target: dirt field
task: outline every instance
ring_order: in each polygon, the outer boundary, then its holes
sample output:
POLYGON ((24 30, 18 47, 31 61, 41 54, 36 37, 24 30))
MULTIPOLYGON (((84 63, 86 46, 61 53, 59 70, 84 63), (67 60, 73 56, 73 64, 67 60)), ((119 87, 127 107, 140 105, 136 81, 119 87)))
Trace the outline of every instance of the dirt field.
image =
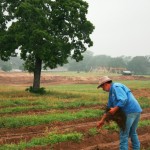
MULTIPOLYGON (((66 76, 54 75, 50 73, 42 73, 41 76, 41 84, 43 85, 60 84, 69 84, 73 83, 86 84, 97 84, 98 82, 99 77, 91 77, 93 76, 88 77, 84 77, 66 76)), ((9 72, 11 73, 4 72, 0 72, 0 84, 7 85, 14 85, 12 86, 21 85, 26 85, 24 86, 32 85, 33 79, 33 74, 28 73, 24 73, 18 72, 19 73, 9 72)), ((108 76, 110 77, 114 80, 150 80, 150 77, 138 76, 108 76)))
MULTIPOLYGON (((25 140, 27 141, 33 138, 34 137, 39 137, 43 135, 47 132, 53 130, 54 128, 61 133, 62 133, 69 130, 70 131, 78 131, 84 133, 85 133, 85 137, 82 141, 77 143, 73 142, 67 142, 56 144, 53 147, 54 150, 81 150, 79 149, 86 150, 118 150, 119 140, 119 136, 117 132, 113 132, 111 133, 106 130, 101 130, 99 131, 100 133, 94 136, 90 136, 86 134, 88 130, 93 127, 95 127, 98 120, 99 119, 80 119, 82 120, 75 121, 71 121, 63 123, 61 122, 57 122, 50 124, 36 126, 30 127, 25 127, 14 129, 0 129, 0 144, 11 143, 17 143, 21 141, 21 140, 25 140)), ((91 77, 85 78, 75 77, 71 77, 53 76, 45 74, 43 74, 41 80, 41 84, 45 85, 50 84, 58 84, 65 83, 63 84, 79 83, 83 83, 87 84, 88 83, 92 84, 97 83, 98 79, 99 78, 91 77)), ((4 73, 0 73, 0 84, 9 85, 20 86, 32 85, 33 76, 31 74, 25 73, 10 73, 12 74, 4 73)), ((150 126, 147 127, 138 129, 139 138, 141 142, 141 146, 143 150, 145 149, 146 150, 150 149, 150 126)), ((138 97, 144 96, 150 98, 150 89, 139 89, 141 90, 134 89, 133 92, 137 98, 138 97)), ((111 77, 117 80, 134 80, 132 79, 141 80, 150 80, 149 78, 139 77, 127 76, 125 77, 111 77)), ((144 120, 149 119, 150 121, 150 108, 146 109, 144 109, 141 116, 141 120, 144 120)), ((32 150, 48 150, 52 148, 49 144, 48 146, 38 147, 32 148, 32 150)), ((42 111, 30 111, 29 114, 36 113, 42 113, 42 111)), ((91 106, 87 108, 94 109, 98 108, 101 106, 91 106)), ((129 149, 131 149, 131 144, 130 142, 129 149)), ((78 111, 77 109, 73 111, 78 111)))

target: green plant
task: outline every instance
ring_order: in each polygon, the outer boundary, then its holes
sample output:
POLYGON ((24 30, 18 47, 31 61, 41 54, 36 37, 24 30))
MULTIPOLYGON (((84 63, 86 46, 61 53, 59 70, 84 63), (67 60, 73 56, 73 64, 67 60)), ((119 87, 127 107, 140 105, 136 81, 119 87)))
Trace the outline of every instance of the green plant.
POLYGON ((97 134, 98 134, 98 132, 97 128, 91 128, 90 130, 89 128, 88 135, 93 136, 97 134))
POLYGON ((104 127, 102 128, 109 130, 115 131, 119 131, 119 129, 116 123, 115 122, 111 122, 111 123, 108 124, 110 125, 104 125, 104 127))

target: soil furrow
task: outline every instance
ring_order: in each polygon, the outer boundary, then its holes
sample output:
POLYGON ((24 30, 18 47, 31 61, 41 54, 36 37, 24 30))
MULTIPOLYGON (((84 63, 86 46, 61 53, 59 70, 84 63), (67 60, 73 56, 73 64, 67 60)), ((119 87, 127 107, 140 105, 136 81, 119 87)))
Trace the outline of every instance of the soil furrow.
MULTIPOLYGON (((82 149, 80 150, 107 150, 111 148, 111 150, 118 150, 119 148, 119 140, 118 140, 116 141, 115 141, 104 143, 99 144, 90 146, 82 149)), ((147 133, 143 135, 139 135, 139 139, 141 143, 141 144, 146 142, 149 143, 150 139, 150 137, 147 137, 150 135, 147 133)), ((129 150, 133 149, 132 148, 131 142, 129 142, 129 150)))
MULTIPOLYGON (((35 127, 33 127, 29 132, 26 128, 24 131, 20 131, 19 129, 16 130, 17 134, 15 133, 11 133, 10 130, 7 130, 1 134, 0 143, 9 143, 11 141, 20 141, 22 139, 27 139, 33 137, 37 137, 45 135, 53 131, 56 131, 58 133, 64 133, 68 131, 73 131, 86 132, 88 129, 96 127, 97 121, 98 120, 94 121, 90 121, 79 123, 75 123, 75 122, 71 124, 67 125, 62 125, 61 123, 56 125, 57 124, 53 125, 48 125, 45 128, 45 125, 43 125, 43 129, 41 125, 40 129, 38 129, 35 127)), ((146 114, 142 114, 141 116, 141 119, 150 118, 150 113, 146 114)), ((84 121, 86 121, 85 119, 84 121)))

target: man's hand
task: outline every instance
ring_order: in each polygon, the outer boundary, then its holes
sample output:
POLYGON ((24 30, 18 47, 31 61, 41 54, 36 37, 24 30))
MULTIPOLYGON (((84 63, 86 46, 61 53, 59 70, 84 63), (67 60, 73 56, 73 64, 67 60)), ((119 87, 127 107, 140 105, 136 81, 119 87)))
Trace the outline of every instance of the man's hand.
POLYGON ((110 108, 109 113, 112 115, 114 115, 119 108, 117 105, 116 107, 112 108, 110 108))
POLYGON ((97 123, 97 128, 101 128, 104 124, 104 122, 105 121, 101 120, 97 123))

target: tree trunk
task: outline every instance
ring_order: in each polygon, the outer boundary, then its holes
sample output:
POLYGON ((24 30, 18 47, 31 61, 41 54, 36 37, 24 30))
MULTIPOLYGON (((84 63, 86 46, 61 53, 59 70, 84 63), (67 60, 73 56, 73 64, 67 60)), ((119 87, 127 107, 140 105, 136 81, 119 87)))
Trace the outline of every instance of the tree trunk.
POLYGON ((42 64, 42 60, 38 58, 36 58, 35 63, 34 75, 33 84, 33 89, 36 90, 40 88, 40 84, 41 70, 42 64))

